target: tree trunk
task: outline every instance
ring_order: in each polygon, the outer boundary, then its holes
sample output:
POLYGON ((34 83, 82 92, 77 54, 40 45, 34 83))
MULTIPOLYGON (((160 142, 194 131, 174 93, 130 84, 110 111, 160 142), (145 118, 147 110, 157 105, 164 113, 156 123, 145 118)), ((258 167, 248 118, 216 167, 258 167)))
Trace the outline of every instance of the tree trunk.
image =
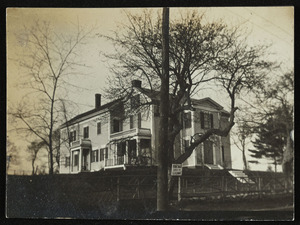
POLYGON ((52 141, 52 137, 49 142, 50 142, 49 145, 50 160, 49 174, 53 174, 53 156, 52 141))
POLYGON ((286 147, 285 151, 283 152, 283 156, 282 165, 283 173, 287 176, 289 176, 293 174, 293 148, 289 132, 287 132, 287 136, 286 147))
POLYGON ((34 164, 34 160, 32 160, 32 175, 35 175, 35 169, 34 164))
POLYGON ((243 156, 244 170, 248 170, 248 168, 246 156, 245 149, 245 145, 243 145, 243 151, 242 152, 243 156))
POLYGON ((157 211, 166 211, 168 208, 168 123, 169 101, 169 33, 169 8, 164 7, 163 10, 162 33, 162 66, 163 64, 161 80, 160 101, 160 130, 158 150, 158 157, 157 180, 157 211))

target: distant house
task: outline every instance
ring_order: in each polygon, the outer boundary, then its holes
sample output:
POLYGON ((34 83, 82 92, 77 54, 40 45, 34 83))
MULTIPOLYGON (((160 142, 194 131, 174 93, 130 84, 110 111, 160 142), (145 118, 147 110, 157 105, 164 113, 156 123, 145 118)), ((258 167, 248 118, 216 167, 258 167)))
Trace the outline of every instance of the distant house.
MULTIPOLYGON (((151 104, 146 107, 139 107, 140 103, 143 102, 157 99, 157 93, 141 87, 141 82, 136 80, 132 82, 133 84, 133 91, 131 97, 126 101, 117 100, 101 105, 101 94, 95 94, 95 108, 87 112, 76 116, 62 125, 60 128, 62 143, 60 157, 60 173, 77 173, 85 171, 95 171, 119 168, 125 169, 131 166, 153 166, 157 165, 158 128, 159 110, 157 104, 151 104)), ((195 111, 184 111, 184 128, 176 140, 174 146, 176 158, 183 152, 185 146, 190 144, 192 137, 196 138, 198 133, 200 136, 206 129, 215 128, 219 128, 228 123, 229 113, 223 109, 223 107, 208 97, 203 99, 192 99, 192 104, 195 109, 195 111)), ((215 136, 201 144, 194 150, 192 154, 183 164, 184 167, 193 167, 202 166, 224 168, 222 167, 231 168, 231 159, 230 140, 229 135, 226 137, 221 137, 215 136)))

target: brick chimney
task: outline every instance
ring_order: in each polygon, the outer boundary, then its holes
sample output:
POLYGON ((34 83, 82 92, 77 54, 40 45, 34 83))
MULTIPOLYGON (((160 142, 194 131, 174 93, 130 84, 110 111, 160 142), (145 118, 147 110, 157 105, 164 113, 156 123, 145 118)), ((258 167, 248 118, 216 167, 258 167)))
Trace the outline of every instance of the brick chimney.
POLYGON ((141 87, 142 81, 138 80, 132 80, 132 87, 142 88, 141 87))
POLYGON ((101 104, 101 94, 97 93, 96 95, 95 93, 95 106, 96 110, 98 108, 100 108, 101 104))

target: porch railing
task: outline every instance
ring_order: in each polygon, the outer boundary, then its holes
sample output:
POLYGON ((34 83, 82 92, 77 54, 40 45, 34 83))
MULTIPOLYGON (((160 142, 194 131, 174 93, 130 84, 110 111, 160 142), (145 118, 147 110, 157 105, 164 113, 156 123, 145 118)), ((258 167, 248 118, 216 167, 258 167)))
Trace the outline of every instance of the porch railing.
POLYGON ((114 159, 106 159, 105 161, 105 165, 106 167, 111 166, 124 165, 125 163, 125 156, 119 156, 114 159))

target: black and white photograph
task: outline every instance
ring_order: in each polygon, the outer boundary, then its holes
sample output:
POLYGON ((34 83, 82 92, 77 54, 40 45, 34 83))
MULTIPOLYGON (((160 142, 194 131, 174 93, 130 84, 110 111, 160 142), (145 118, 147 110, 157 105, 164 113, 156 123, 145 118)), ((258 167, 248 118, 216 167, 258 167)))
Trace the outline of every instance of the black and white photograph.
POLYGON ((11 7, 6 9, 6 61, 7 65, 6 140, 6 192, 5 213, 7 218, 46 219, 131 220, 173 220, 222 221, 231 220, 246 221, 251 220, 294 221, 294 18, 294 7, 290 6, 230 7, 175 7, 87 8, 33 8, 11 7))

